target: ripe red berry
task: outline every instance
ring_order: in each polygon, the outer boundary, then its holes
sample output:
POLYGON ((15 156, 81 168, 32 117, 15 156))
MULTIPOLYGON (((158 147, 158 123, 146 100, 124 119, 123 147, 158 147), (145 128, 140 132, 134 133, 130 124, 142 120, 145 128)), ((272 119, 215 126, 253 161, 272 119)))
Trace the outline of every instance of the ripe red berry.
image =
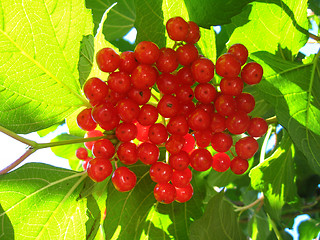
POLYGON ((197 171, 205 171, 209 169, 212 165, 212 156, 210 152, 206 149, 204 148, 201 148, 193 150, 190 156, 190 163, 191 167, 197 171))
POLYGON ((134 55, 138 62, 142 64, 148 64, 150 65, 155 63, 158 59, 160 55, 160 51, 158 46, 154 43, 150 41, 142 41, 137 44, 134 51, 134 55))
POLYGON ((175 154, 181 151, 184 145, 185 141, 184 137, 180 135, 171 135, 167 141, 166 140, 165 146, 166 150, 171 154, 175 154))
POLYGON ((195 130, 194 135, 196 142, 197 146, 201 148, 205 148, 210 145, 212 135, 210 131, 206 130, 201 130, 203 131, 196 131, 195 130))
POLYGON ((230 133, 235 134, 235 135, 244 133, 248 129, 250 122, 250 117, 245 112, 241 111, 237 111, 232 114, 230 114, 226 120, 226 126, 230 133))
POLYGON ((159 183, 155 186, 154 191, 154 196, 157 201, 165 204, 169 204, 173 202, 174 201, 176 196, 176 192, 175 188, 172 184, 168 183, 159 183))
POLYGON ((158 117, 158 111, 156 107, 152 105, 148 104, 146 104, 141 107, 141 108, 138 115, 137 120, 141 125, 146 126, 154 124, 157 121, 158 117))
POLYGON ((118 191, 122 192, 126 192, 131 190, 135 187, 137 179, 136 174, 126 167, 118 167, 114 172, 112 176, 112 182, 114 186, 118 191))
POLYGON ((183 40, 186 42, 192 44, 194 44, 198 42, 200 38, 200 32, 199 27, 195 22, 191 21, 188 22, 189 28, 189 30, 187 35, 185 39, 183 40))
POLYGON ((186 44, 179 47, 176 52, 177 54, 177 58, 179 63, 184 66, 190 66, 194 61, 198 59, 198 55, 199 55, 198 51, 195 45, 191 44, 186 44))
POLYGON ((131 75, 131 81, 134 88, 139 89, 143 89, 141 90, 147 89, 151 87, 155 84, 158 74, 157 70, 152 66, 150 65, 142 64, 140 65, 134 69, 131 75))
POLYGON ((131 122, 122 122, 116 129, 116 131, 115 131, 117 139, 122 142, 127 142, 135 139, 137 135, 137 128, 135 124, 131 122))
POLYGON ((155 144, 158 145, 163 143, 167 140, 168 136, 167 130, 165 126, 163 124, 159 123, 154 123, 156 124, 151 125, 149 129, 148 136, 150 141, 155 144))
POLYGON ((195 131, 208 129, 207 128, 210 126, 210 116, 206 111, 201 108, 198 108, 191 112, 188 118, 188 124, 191 129, 195 131))
POLYGON ((139 64, 135 58, 134 53, 135 52, 129 51, 125 51, 120 54, 120 58, 119 71, 129 73, 127 74, 131 74, 131 73, 139 64))
POLYGON ((190 162, 190 158, 189 154, 185 151, 181 150, 181 151, 175 154, 171 154, 169 158, 169 163, 172 168, 176 170, 183 170, 188 167, 190 162))
POLYGON ((150 165, 155 163, 158 161, 160 152, 158 147, 154 144, 149 142, 144 142, 140 144, 138 148, 138 159, 145 164, 150 165))
POLYGON ((141 105, 146 104, 149 100, 151 96, 151 91, 148 87, 148 89, 140 90, 142 89, 131 88, 128 93, 128 97, 134 101, 139 105, 141 105))
POLYGON ((249 166, 248 161, 237 156, 238 157, 233 158, 233 159, 230 164, 230 168, 232 172, 238 175, 240 175, 246 172, 249 166))
POLYGON ((138 132, 137 133, 137 138, 136 136, 137 140, 138 140, 142 142, 148 141, 148 135, 150 126, 144 126, 142 125, 138 122, 135 123, 135 124, 137 127, 138 132))
POLYGON ((183 85, 192 86, 195 82, 191 71, 191 67, 190 66, 187 66, 180 68, 176 75, 180 84, 183 85))
POLYGON ((194 92, 192 88, 190 86, 186 85, 180 85, 176 91, 175 93, 178 100, 183 103, 190 102, 193 100, 194 96, 194 92))
POLYGON ((153 181, 159 183, 166 183, 170 181, 173 173, 172 167, 168 164, 163 162, 157 162, 153 164, 152 164, 149 171, 150 176, 152 180, 153 181))
POLYGON ((178 112, 180 109, 180 104, 176 97, 172 95, 167 94, 163 96, 158 103, 157 108, 159 114, 166 118, 170 118, 173 117, 178 114, 178 112))
POLYGON ((195 97, 199 102, 204 103, 209 103, 213 102, 216 97, 216 90, 214 86, 212 84, 208 83, 201 83, 197 85, 194 92, 195 93, 195 97))
POLYGON ((85 108, 87 109, 83 109, 77 116, 77 124, 81 129, 86 131, 90 131, 94 130, 97 126, 97 124, 93 119, 91 114, 92 110, 91 108, 85 108))
POLYGON ((96 182, 100 182, 104 180, 109 176, 110 176, 113 170, 113 168, 111 162, 106 158, 102 157, 98 157, 91 160, 90 161, 87 166, 87 171, 88 175, 92 180, 96 182))
POLYGON ((104 72, 112 72, 116 70, 119 67, 120 63, 120 58, 118 54, 111 48, 103 48, 97 52, 96 57, 97 64, 100 70, 104 72))
POLYGON ((122 93, 126 93, 130 90, 131 86, 131 79, 129 75, 124 72, 114 72, 110 74, 108 78, 108 85, 111 90, 117 92, 122 93))
POLYGON ((175 41, 181 41, 185 40, 189 31, 189 26, 187 22, 182 18, 178 16, 169 19, 166 24, 166 29, 170 38, 171 39, 175 41))
POLYGON ((248 56, 248 51, 246 47, 243 44, 237 43, 235 44, 234 44, 228 49, 228 53, 232 54, 233 55, 240 61, 241 65, 244 65, 246 63, 248 56))
POLYGON ((89 79, 84 83, 83 90, 85 95, 90 102, 92 106, 96 105, 102 102, 104 102, 109 90, 109 88, 107 84, 99 78, 94 77, 89 79))
POLYGON ((254 156, 254 154, 258 151, 259 147, 258 142, 252 137, 249 136, 247 137, 242 138, 236 142, 235 147, 236 152, 239 157, 243 159, 248 159, 254 156))
POLYGON ((88 158, 88 152, 86 148, 81 147, 77 149, 75 155, 76 153, 76 157, 81 160, 86 160, 84 159, 88 158))
POLYGON ((137 103, 130 99, 123 99, 119 101, 116 107, 116 111, 121 120, 125 122, 132 122, 136 120, 138 116, 140 109, 137 103))
POLYGON ((187 151, 185 152, 189 153, 194 150, 196 143, 195 145, 195 140, 193 136, 192 135, 188 133, 188 135, 187 133, 184 137, 185 139, 185 143, 183 149, 182 147, 182 151, 187 151))
POLYGON ((216 73, 222 77, 234 77, 238 76, 241 70, 241 65, 239 60, 233 55, 229 53, 224 53, 226 54, 222 54, 217 60, 216 65, 216 73))
POLYGON ((118 116, 117 112, 115 108, 112 104, 107 102, 103 104, 95 106, 92 110, 92 116, 96 123, 97 122, 100 126, 100 127, 104 129, 105 130, 111 130, 118 126, 120 120, 118 116))
POLYGON ((257 118, 251 118, 249 126, 247 130, 248 134, 253 137, 260 137, 264 135, 267 131, 268 129, 268 125, 266 121, 262 118, 255 117, 257 118))
POLYGON ((191 66, 191 69, 194 80, 200 83, 205 83, 210 81, 214 76, 214 71, 215 67, 213 63, 210 59, 204 58, 199 58, 193 62, 191 66))
POLYGON ((231 161, 229 156, 225 153, 223 152, 219 152, 214 155, 213 156, 212 168, 218 172, 224 172, 228 170, 230 166, 231 161))
POLYGON ((226 95, 222 94, 218 96, 214 104, 215 108, 220 115, 224 116, 228 116, 232 114, 236 111, 236 107, 237 107, 235 100, 232 95, 226 95))
POLYGON ((243 111, 247 113, 249 113, 254 109, 255 105, 255 100, 253 96, 251 94, 247 93, 241 93, 240 95, 236 96, 235 101, 236 101, 237 109, 243 111))
POLYGON ((250 85, 258 84, 261 80, 263 75, 263 69, 261 65, 255 62, 249 62, 251 63, 248 63, 242 68, 241 73, 241 77, 244 82, 250 85))
POLYGON ((169 73, 173 72, 177 68, 179 64, 176 52, 173 49, 169 48, 161 48, 160 51, 160 55, 156 63, 156 66, 159 71, 163 73, 169 73))
POLYGON ((219 132, 213 134, 211 140, 211 144, 214 150, 218 152, 227 152, 231 147, 233 143, 233 139, 232 138, 229 134, 221 132, 219 132))
POLYGON ((178 87, 179 87, 179 83, 176 76, 172 74, 168 73, 164 73, 160 75, 159 75, 156 81, 156 83, 160 92, 161 92, 164 94, 171 94, 177 91, 178 87))
POLYGON ((188 123, 186 119, 183 115, 178 115, 169 119, 169 121, 167 125, 167 129, 170 134, 179 135, 183 136, 187 134, 189 129, 188 123))
POLYGON ((102 139, 98 140, 94 143, 92 148, 92 152, 95 157, 104 157, 108 159, 112 158, 114 156, 115 152, 115 148, 111 141, 107 139, 102 139))
MULTIPOLYGON (((88 131, 85 135, 84 137, 86 138, 90 138, 104 136, 102 132, 98 130, 94 130, 92 131, 88 131)), ((93 146, 93 144, 97 141, 93 141, 89 142, 85 142, 84 144, 87 149, 92 150, 93 146)))
POLYGON ((138 153, 136 144, 132 142, 125 142, 120 144, 117 150, 117 155, 119 159, 122 163, 127 165, 131 165, 137 162, 138 160, 138 153))
POLYGON ((185 187, 191 182, 192 178, 192 173, 190 169, 188 168, 183 169, 185 170, 174 170, 171 178, 171 182, 175 187, 179 187, 181 188, 185 187))
POLYGON ((211 119, 210 128, 213 133, 218 132, 223 132, 226 128, 226 118, 218 113, 213 113, 211 117, 211 119))
POLYGON ((193 188, 191 184, 188 184, 187 186, 183 188, 179 188, 175 187, 176 191, 176 198, 175 200, 180 203, 183 203, 188 201, 192 198, 193 194, 193 188))
POLYGON ((235 96, 239 95, 242 92, 244 84, 241 78, 239 77, 230 77, 226 78, 223 78, 220 83, 220 87, 222 94, 230 95, 235 96))

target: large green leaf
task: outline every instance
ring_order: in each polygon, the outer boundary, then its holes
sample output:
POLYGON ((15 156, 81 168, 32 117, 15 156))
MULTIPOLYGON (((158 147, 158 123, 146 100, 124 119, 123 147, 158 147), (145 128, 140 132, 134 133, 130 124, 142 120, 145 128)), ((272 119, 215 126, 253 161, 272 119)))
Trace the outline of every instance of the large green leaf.
POLYGON ((211 0, 199 0, 195 1, 191 0, 184 0, 186 4, 190 16, 190 20, 197 22, 201 27, 210 28, 210 26, 221 25, 226 24, 231 22, 231 18, 236 15, 240 13, 243 7, 253 0, 228 0, 230 1, 218 0, 213 1, 211 0))
POLYGON ((270 157, 266 159, 250 171, 251 185, 255 190, 262 191, 267 199, 266 203, 267 207, 266 209, 272 218, 279 220, 281 215, 281 210, 285 203, 291 203, 297 201, 297 190, 295 182, 295 168, 293 158, 295 153, 293 144, 289 136, 285 135, 282 140, 280 145, 274 153, 270 157))
POLYGON ((133 27, 135 19, 135 8, 133 0, 121 0, 123 1, 107 0, 103 1, 99 0, 86 0, 86 6, 91 9, 92 9, 94 26, 94 33, 96 33, 99 27, 100 22, 105 12, 112 4, 117 3, 108 14, 108 19, 104 22, 103 27, 103 33, 108 41, 112 41, 121 38, 133 27))
POLYGON ((18 133, 26 133, 49 127, 54 124, 61 121, 73 111, 80 106, 88 104, 87 100, 81 95, 79 80, 78 65, 80 42, 83 36, 92 33, 92 21, 90 12, 85 8, 83 0, 63 1, 38 1, 34 0, 26 2, 18 1, 14 4, 9 0, 2 0, 0 12, 0 87, 0 123, 5 127, 18 133))
POLYGON ((256 1, 245 7, 242 13, 232 18, 232 23, 228 26, 230 37, 228 44, 230 46, 235 43, 242 43, 247 47, 250 53, 258 51, 267 51, 273 53, 279 52, 279 54, 287 59, 292 59, 292 54, 295 55, 306 42, 308 38, 307 0, 300 1, 290 0, 263 0, 261 1, 256 1))
POLYGON ((203 216, 199 219, 195 221, 191 224, 190 229, 190 240, 204 240, 227 239, 231 240, 234 239, 241 240, 246 239, 242 231, 239 226, 237 219, 237 215, 233 208, 231 203, 224 199, 224 192, 222 191, 211 198, 207 205, 203 216))
POLYGON ((319 219, 318 221, 314 219, 310 219, 300 223, 298 227, 299 235, 299 240, 303 240, 316 239, 320 232, 320 223, 319 219))
POLYGON ((157 202, 154 197, 153 190, 155 183, 151 181, 148 171, 149 167, 142 164, 136 164, 128 167, 135 172, 138 179, 137 184, 132 191, 125 193, 118 192, 113 186, 111 182, 109 182, 107 204, 107 212, 106 219, 104 223, 104 228, 108 239, 171 239, 188 239, 189 231, 189 226, 192 221, 200 217, 203 211, 203 205, 202 200, 204 196, 204 181, 201 176, 195 173, 193 179, 192 184, 194 188, 194 196, 186 203, 179 203, 175 202, 171 204, 165 205, 157 202))
POLYGON ((11 221, 11 225, 6 221, 0 225, 0 232, 5 233, 10 232, 13 226, 14 232, 14 239, 83 239, 86 235, 86 229, 85 224, 87 220, 86 212, 87 204, 85 199, 77 201, 81 188, 82 183, 87 174, 77 173, 72 171, 54 167, 48 165, 37 163, 29 163, 10 173, 0 176, 0 203, 2 207, 0 214, 0 219, 2 223, 7 217, 11 221))
POLYGON ((282 126, 286 128, 295 145, 300 149, 307 158, 312 169, 313 169, 320 175, 320 154, 319 150, 320 142, 320 125, 319 121, 320 107, 320 73, 319 75, 320 65, 316 57, 314 62, 307 64, 299 64, 283 60, 276 56, 263 52, 252 55, 253 59, 261 63, 264 69, 264 78, 257 87, 262 93, 267 101, 275 108, 277 118, 282 126))
POLYGON ((80 55, 78 67, 79 71, 79 80, 82 87, 90 74, 93 63, 94 53, 94 37, 91 35, 86 35, 88 36, 84 36, 82 42, 81 41, 80 55))

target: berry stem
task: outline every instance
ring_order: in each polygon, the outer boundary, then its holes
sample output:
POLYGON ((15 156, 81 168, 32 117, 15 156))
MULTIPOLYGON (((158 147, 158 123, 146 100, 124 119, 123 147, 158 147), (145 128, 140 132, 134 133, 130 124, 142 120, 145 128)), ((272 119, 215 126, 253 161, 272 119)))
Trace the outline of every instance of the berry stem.
POLYGON ((23 143, 29 146, 30 146, 34 147, 36 144, 36 142, 25 138, 5 128, 1 126, 0 127, 0 132, 2 132, 7 135, 17 140, 18 141, 23 143))
POLYGON ((274 129, 273 125, 269 125, 267 132, 265 136, 265 138, 262 145, 260 155, 260 163, 262 163, 264 161, 266 152, 267 144, 273 130, 274 129))
POLYGON ((283 239, 277 227, 275 222, 270 218, 269 214, 267 214, 269 220, 271 224, 272 228, 274 232, 277 237, 278 240, 283 240, 283 239))
POLYGON ((274 117, 271 117, 267 119, 266 120, 267 123, 269 124, 278 123, 277 117, 276 116, 272 116, 274 117))
POLYGON ((2 175, 9 172, 11 170, 17 166, 22 162, 29 156, 37 150, 38 149, 35 149, 31 147, 29 147, 25 153, 19 158, 12 163, 8 166, 2 170, 0 171, 0 175, 2 175))
POLYGON ((261 197, 257 199, 253 202, 247 205, 241 207, 235 206, 236 209, 235 210, 236 212, 240 212, 240 214, 245 211, 253 207, 259 203, 263 202, 264 198, 264 195, 261 196, 261 197))

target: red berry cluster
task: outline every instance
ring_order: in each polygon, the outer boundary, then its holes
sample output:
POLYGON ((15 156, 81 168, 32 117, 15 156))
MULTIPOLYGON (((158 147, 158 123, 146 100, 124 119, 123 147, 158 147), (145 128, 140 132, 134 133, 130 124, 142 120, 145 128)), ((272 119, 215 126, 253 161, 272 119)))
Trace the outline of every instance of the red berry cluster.
POLYGON ((93 107, 79 113, 77 121, 80 128, 87 131, 89 136, 104 136, 101 131, 95 130, 97 126, 107 131, 114 130, 115 138, 120 142, 115 146, 109 139, 102 139, 92 143, 86 143, 87 148, 92 150, 94 158, 88 158, 83 149, 78 149, 77 157, 89 161, 87 168, 88 175, 95 181, 102 181, 112 174, 112 182, 118 191, 129 191, 136 185, 136 175, 126 167, 118 167, 113 171, 112 160, 118 160, 126 165, 134 164, 139 160, 150 167, 150 177, 155 182, 154 195, 157 201, 168 204, 174 201, 185 202, 193 196, 193 188, 191 184, 192 174, 191 168, 197 171, 205 171, 211 168, 222 173, 230 168, 236 174, 243 174, 248 168, 248 160, 258 151, 258 144, 255 138, 263 135, 267 130, 267 122, 261 118, 253 118, 248 115, 255 107, 255 101, 252 95, 242 92, 244 84, 256 84, 260 82, 263 72, 262 68, 258 63, 252 62, 247 63, 248 51, 242 44, 236 44, 230 47, 227 52, 219 57, 215 65, 211 60, 200 55, 195 44, 200 38, 199 26, 191 21, 187 22, 179 16, 169 19, 166 26, 169 37, 176 42, 174 48, 159 48, 154 42, 146 41, 138 43, 134 51, 123 52, 119 55, 111 48, 101 49, 96 56, 97 63, 101 71, 109 73, 107 82, 95 77, 88 79, 82 90, 93 107), (159 148, 164 146, 168 154, 167 162, 159 161, 159 148), (223 78, 218 89, 210 82, 214 76, 215 72, 223 78), (249 133, 234 144, 231 136, 245 133, 249 133), (227 152, 234 155, 229 148, 234 145, 236 154, 231 161, 227 152), (156 88, 162 97, 158 100, 152 93, 156 88), (206 149, 210 144, 217 153, 213 155, 206 149), (158 102, 152 105, 151 97, 158 102))

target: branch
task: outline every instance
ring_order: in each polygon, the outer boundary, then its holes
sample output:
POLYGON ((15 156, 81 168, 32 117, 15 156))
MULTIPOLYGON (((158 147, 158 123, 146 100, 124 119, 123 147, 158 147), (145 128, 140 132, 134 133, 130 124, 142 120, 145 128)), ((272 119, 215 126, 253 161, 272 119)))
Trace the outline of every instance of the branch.
POLYGON ((276 117, 277 116, 272 116, 274 117, 271 117, 267 119, 266 120, 267 124, 279 123, 278 122, 278 121, 276 117))
POLYGON ((0 127, 0 132, 2 132, 7 135, 18 141, 23 143, 29 146, 30 146, 34 147, 36 144, 36 142, 25 138, 1 126, 0 127))
POLYGON ((264 195, 261 196, 261 197, 257 199, 253 202, 247 205, 241 207, 235 206, 235 210, 236 212, 240 212, 240 214, 245 211, 253 207, 259 203, 263 202, 264 198, 264 195))
POLYGON ((320 41, 320 37, 317 36, 311 33, 309 33, 309 38, 311 38, 317 41, 318 43, 320 41))

